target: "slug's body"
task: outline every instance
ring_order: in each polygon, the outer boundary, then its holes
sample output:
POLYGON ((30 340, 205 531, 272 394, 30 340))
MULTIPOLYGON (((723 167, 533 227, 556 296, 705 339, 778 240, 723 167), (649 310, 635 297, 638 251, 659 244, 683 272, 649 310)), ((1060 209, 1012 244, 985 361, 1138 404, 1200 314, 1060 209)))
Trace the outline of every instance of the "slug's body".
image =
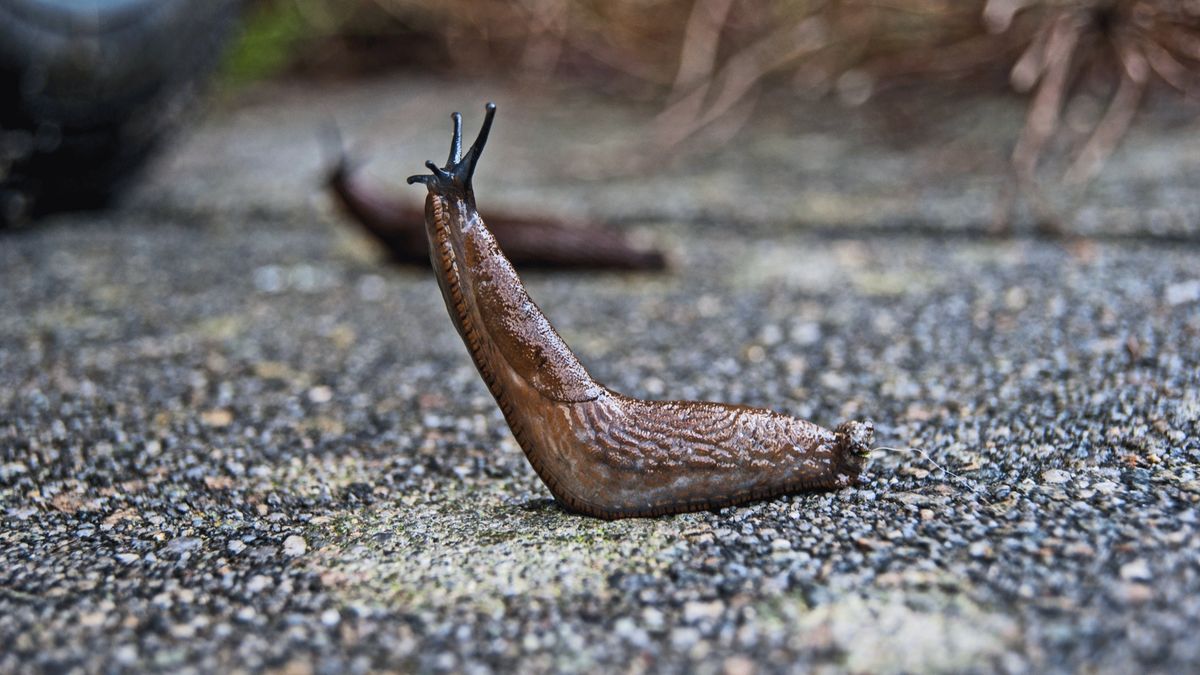
POLYGON ((455 138, 447 168, 425 163, 434 173, 408 179, 427 184, 426 225, 433 265, 452 320, 529 461, 558 501, 572 511, 609 519, 711 509, 802 490, 843 487, 855 482, 866 460, 872 429, 869 423, 846 422, 835 431, 768 410, 719 403, 636 400, 611 391, 594 381, 527 294, 520 280, 476 210, 470 179, 489 132, 495 109, 489 103, 487 119, 475 143, 461 160, 461 118, 455 114, 455 138))

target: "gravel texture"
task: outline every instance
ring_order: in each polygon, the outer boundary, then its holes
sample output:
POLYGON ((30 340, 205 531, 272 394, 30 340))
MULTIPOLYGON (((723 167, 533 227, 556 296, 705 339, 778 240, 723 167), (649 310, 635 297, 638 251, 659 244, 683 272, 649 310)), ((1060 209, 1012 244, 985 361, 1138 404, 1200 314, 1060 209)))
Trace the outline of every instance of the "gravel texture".
MULTIPOLYGON (((576 101, 524 105, 518 94, 504 96, 478 188, 485 219, 487 202, 607 214, 674 252, 670 275, 526 275, 528 289, 597 378, 621 392, 647 397, 716 399, 771 407, 829 425, 854 416, 874 419, 881 444, 914 450, 878 450, 858 488, 675 517, 604 522, 562 512, 532 472, 467 358, 427 271, 393 268, 333 217, 311 187, 320 158, 314 126, 333 114, 352 138, 375 137, 376 171, 395 180, 444 152, 448 111, 476 103, 476 88, 394 80, 313 93, 310 86, 268 91, 218 110, 120 213, 67 217, 0 237, 0 672, 273 669, 284 673, 392 671, 652 671, 744 674, 785 670, 877 672, 1186 672, 1200 665, 1200 312, 1199 191, 1195 183, 1196 137, 1176 138, 1179 122, 1137 133, 1081 211, 1087 240, 983 237, 997 174, 981 170, 945 183, 935 148, 899 148, 880 137, 838 138, 832 112, 774 113, 709 158, 635 177, 590 176, 580 161, 615 129, 634 137, 639 111, 576 101), (812 117, 822 130, 796 134, 795 121, 812 117), (901 198, 912 210, 880 217, 901 198)), ((869 111, 848 120, 849 129, 873 128, 869 111)))

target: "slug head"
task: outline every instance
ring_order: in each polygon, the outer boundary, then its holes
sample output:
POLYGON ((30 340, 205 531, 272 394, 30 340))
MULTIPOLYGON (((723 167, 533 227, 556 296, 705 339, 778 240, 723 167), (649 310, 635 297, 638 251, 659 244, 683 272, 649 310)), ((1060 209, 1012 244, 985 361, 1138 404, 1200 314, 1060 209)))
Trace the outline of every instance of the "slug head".
POLYGON ((450 152, 446 165, 440 168, 431 160, 425 161, 425 166, 431 170, 431 175, 411 175, 407 180, 408 184, 420 183, 425 184, 431 194, 447 197, 455 197, 464 199, 474 208, 475 202, 472 184, 472 178, 478 161, 486 144, 496 111, 496 104, 489 102, 486 106, 485 120, 475 141, 464 155, 462 151, 462 115, 457 112, 452 114, 454 129, 450 152))
POLYGON ((870 454, 874 431, 873 423, 869 421, 845 421, 835 429, 836 446, 839 459, 844 469, 852 473, 856 478, 865 466, 870 454))

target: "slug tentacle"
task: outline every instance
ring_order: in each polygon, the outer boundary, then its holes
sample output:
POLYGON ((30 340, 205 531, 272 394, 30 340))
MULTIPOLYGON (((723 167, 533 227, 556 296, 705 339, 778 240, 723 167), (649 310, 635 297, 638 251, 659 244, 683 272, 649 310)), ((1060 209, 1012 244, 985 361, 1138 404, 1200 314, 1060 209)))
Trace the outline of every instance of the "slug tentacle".
POLYGON ((444 169, 428 162, 433 175, 413 176, 408 181, 427 185, 426 230, 438 282, 455 326, 530 463, 558 501, 571 510, 603 518, 658 515, 716 508, 803 490, 840 488, 855 483, 867 460, 873 429, 870 422, 847 421, 832 431, 812 423, 765 409, 709 402, 637 400, 611 391, 594 381, 524 289, 523 284, 475 208, 471 179, 489 133, 496 106, 489 104, 484 125, 474 144, 461 158, 461 117, 456 114, 450 161, 444 169))
POLYGON ((451 115, 454 126, 451 147, 447 162, 447 167, 453 166, 461 161, 462 153, 462 114, 456 111, 451 115))

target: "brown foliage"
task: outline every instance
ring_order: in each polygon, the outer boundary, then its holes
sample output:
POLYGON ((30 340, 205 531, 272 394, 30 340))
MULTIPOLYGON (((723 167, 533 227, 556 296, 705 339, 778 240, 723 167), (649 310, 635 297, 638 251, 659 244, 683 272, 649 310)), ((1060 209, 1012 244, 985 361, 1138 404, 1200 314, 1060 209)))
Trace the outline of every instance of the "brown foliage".
POLYGON ((1200 64, 1200 0, 443 0, 433 3, 410 0, 287 0, 321 8, 342 45, 391 32, 415 47, 401 56, 410 65, 470 72, 495 71, 532 83, 562 78, 585 79, 637 97, 663 102, 655 127, 661 150, 706 134, 727 138, 747 118, 764 87, 789 88, 806 96, 831 94, 850 106, 867 101, 878 88, 909 79, 971 78, 973 86, 1004 86, 1002 77, 986 77, 1007 72, 1011 87, 1030 96, 1028 118, 1012 156, 1020 180, 1030 184, 1069 98, 1082 87, 1107 92, 1107 109, 1074 157, 1064 177, 1069 182, 1086 182, 1093 177, 1128 128, 1150 85, 1157 82, 1194 96, 1200 64))

